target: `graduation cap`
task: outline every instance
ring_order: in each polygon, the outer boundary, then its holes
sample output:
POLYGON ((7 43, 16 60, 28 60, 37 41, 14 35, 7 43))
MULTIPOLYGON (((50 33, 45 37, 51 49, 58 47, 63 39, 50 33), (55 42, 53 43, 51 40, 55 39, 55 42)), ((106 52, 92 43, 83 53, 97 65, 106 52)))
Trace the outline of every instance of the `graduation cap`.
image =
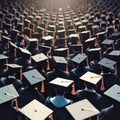
POLYGON ((85 54, 79 53, 70 60, 78 65, 82 64, 86 59, 87 61, 87 55, 85 54))
POLYGON ((87 53, 89 61, 96 60, 98 60, 102 58, 101 47, 96 47, 98 48, 92 48, 88 49, 86 53, 87 53))
POLYGON ((14 53, 13 54, 15 58, 16 57, 18 46, 15 44, 14 43, 10 42, 10 47, 9 48, 10 52, 14 53))
POLYGON ((83 44, 71 44, 69 45, 70 53, 70 54, 74 53, 72 54, 77 53, 83 53, 83 44))
POLYGON ((48 52, 51 56, 51 51, 52 47, 43 45, 39 45, 39 50, 46 55, 48 55, 48 52))
POLYGON ((31 52, 29 50, 22 48, 19 47, 20 52, 20 56, 26 58, 27 59, 31 59, 31 52))
MULTIPOLYGON (((38 71, 37 69, 33 69, 25 72, 23 72, 23 77, 26 79, 23 79, 23 81, 26 85, 31 86, 37 85, 38 84, 42 82, 42 84, 45 79, 43 75, 39 72, 38 71)), ((41 87, 41 89, 42 89, 42 88, 41 87)))
POLYGON ((104 96, 105 95, 114 100, 118 102, 119 104, 120 102, 120 86, 116 84, 114 84, 114 85, 104 92, 104 96))
MULTIPOLYGON (((42 62, 47 61, 47 67, 46 70, 50 70, 50 63, 49 63, 49 58, 44 53, 40 53, 32 56, 32 58, 36 64, 37 63, 39 65, 39 63, 42 63, 42 62)), ((42 64, 41 65, 42 65, 42 64)), ((43 65, 44 65, 44 64, 43 65)))
POLYGON ((38 48, 38 39, 36 38, 29 38, 28 41, 29 41, 29 45, 28 49, 30 50, 36 48, 38 48))
POLYGON ((53 50, 53 54, 56 56, 69 57, 69 48, 67 47, 57 47, 59 48, 54 48, 53 50))
POLYGON ((13 85, 11 83, 10 85, 6 85, 6 86, 0 88, 0 104, 1 104, 12 101, 13 100, 15 100, 16 106, 16 111, 18 111, 18 103, 17 99, 19 96, 18 92, 17 91, 13 85))
POLYGON ((114 70, 115 69, 114 66, 116 65, 116 61, 112 60, 108 58, 104 58, 102 59, 97 63, 103 67, 114 70))
POLYGON ((73 95, 75 90, 74 84, 74 81, 72 80, 67 79, 58 77, 49 82, 49 84, 53 86, 53 87, 57 89, 57 92, 64 92, 68 90, 68 89, 72 87, 72 91, 71 91, 73 95))
POLYGON ((82 120, 93 117, 94 116, 99 115, 100 111, 99 113, 99 110, 94 107, 91 102, 86 99, 82 99, 84 100, 81 100, 70 105, 66 106, 66 108, 68 111, 72 116, 75 120, 82 120))
POLYGON ((80 77, 79 79, 83 80, 84 81, 93 85, 96 85, 101 79, 102 81, 103 76, 100 75, 89 71, 87 72, 80 77))
POLYGON ((2 41, 3 45, 4 45, 8 46, 6 47, 9 48, 9 43, 11 40, 12 39, 6 36, 3 36, 2 34, 2 41))
MULTIPOLYGON (((9 57, 3 54, 0 54, 0 65, 3 66, 3 65, 8 63, 8 59, 9 57)), ((6 68, 7 68, 7 67, 6 66, 6 68)))
POLYGON ((39 120, 44 120, 50 116, 51 116, 51 115, 53 112, 53 110, 52 110, 46 106, 35 99, 33 100, 19 110, 20 112, 28 118, 32 120, 36 120, 41 119, 39 120))
POLYGON ((53 38, 51 35, 47 35, 47 36, 42 37, 42 39, 45 43, 49 45, 51 43, 53 43, 54 36, 53 38))
POLYGON ((102 41, 101 44, 102 45, 103 45, 102 49, 104 46, 109 47, 115 48, 114 47, 114 40, 108 39, 106 39, 102 41))
MULTIPOLYGON (((14 64, 11 63, 9 64, 5 64, 8 68, 10 72, 11 73, 15 73, 19 72, 19 78, 18 79, 22 80, 22 66, 17 64, 12 63, 14 64)), ((17 75, 17 77, 18 77, 18 76, 17 75)))
POLYGON ((95 47, 96 37, 92 37, 94 38, 88 38, 88 39, 84 41, 84 47, 85 49, 90 48, 94 48, 95 47))
POLYGON ((62 38, 65 37, 66 33, 66 30, 64 29, 60 30, 57 30, 57 35, 60 37, 58 38, 62 38))

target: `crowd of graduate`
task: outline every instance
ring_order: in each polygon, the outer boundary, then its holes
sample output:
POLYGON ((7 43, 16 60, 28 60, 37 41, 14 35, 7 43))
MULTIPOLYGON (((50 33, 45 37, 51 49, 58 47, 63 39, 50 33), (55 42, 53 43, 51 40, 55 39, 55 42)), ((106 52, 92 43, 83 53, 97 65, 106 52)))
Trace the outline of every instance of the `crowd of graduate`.
POLYGON ((120 0, 44 0, 4 0, 0 0, 0 120, 120 120, 120 43, 120 0))

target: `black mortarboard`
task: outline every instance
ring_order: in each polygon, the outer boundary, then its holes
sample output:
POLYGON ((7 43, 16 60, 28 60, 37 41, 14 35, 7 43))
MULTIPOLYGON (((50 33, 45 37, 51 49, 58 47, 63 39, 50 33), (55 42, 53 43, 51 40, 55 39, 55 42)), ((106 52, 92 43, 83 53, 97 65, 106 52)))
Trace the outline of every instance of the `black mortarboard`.
POLYGON ((69 52, 69 48, 67 47, 62 47, 58 48, 54 48, 53 50, 53 54, 56 56, 69 57, 68 52, 69 52))
POLYGON ((77 64, 79 65, 87 59, 87 56, 88 55, 79 53, 70 60, 77 64))
POLYGON ((109 88, 109 89, 104 92, 104 96, 105 95, 114 100, 120 103, 120 86, 116 84, 114 84, 114 85, 109 88))
POLYGON ((115 69, 114 66, 115 68, 116 62, 117 61, 110 60, 112 59, 104 58, 102 59, 97 63, 103 67, 113 70, 115 69))
POLYGON ((20 112, 28 118, 32 120, 36 120, 41 119, 39 120, 44 120, 52 114, 53 110, 52 110, 44 105, 44 104, 41 103, 35 99, 33 100, 19 110, 20 112))
POLYGON ((74 53, 72 54, 77 53, 83 53, 83 44, 71 44, 69 45, 70 53, 74 53))
POLYGON ((19 94, 18 93, 12 84, 8 85, 5 86, 0 88, 0 104, 2 104, 10 101, 17 98, 18 96, 19 98, 19 94))
POLYGON ((23 76, 24 78, 23 79, 23 83, 29 86, 32 86, 36 85, 45 80, 44 76, 40 73, 39 73, 37 69, 33 69, 25 72, 23 72, 23 76))
POLYGON ((3 36, 2 34, 2 42, 4 45, 10 42, 11 40, 12 39, 6 36, 3 36))
POLYGON ((66 108, 68 111, 72 116, 75 120, 84 120, 88 118, 92 118, 91 117, 99 114, 100 113, 98 109, 93 106, 91 102, 86 99, 82 99, 84 100, 81 100, 70 105, 66 106, 66 108))
POLYGON ((31 52, 29 50, 22 48, 19 47, 20 52, 20 56, 26 58, 26 59, 30 59, 31 55, 31 52))

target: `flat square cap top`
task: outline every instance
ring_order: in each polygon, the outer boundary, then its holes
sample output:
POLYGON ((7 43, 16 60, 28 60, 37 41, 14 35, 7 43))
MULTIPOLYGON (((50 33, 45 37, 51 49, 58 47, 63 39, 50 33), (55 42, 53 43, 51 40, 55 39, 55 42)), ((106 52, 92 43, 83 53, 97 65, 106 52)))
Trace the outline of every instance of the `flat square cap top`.
POLYGON ((89 83, 96 85, 96 84, 104 77, 100 75, 92 72, 87 71, 89 72, 87 72, 80 77, 80 79, 89 83))
POLYGON ((30 42, 38 42, 38 39, 36 38, 31 38, 27 40, 30 42))
POLYGON ((47 36, 45 36, 41 39, 48 41, 53 39, 55 37, 53 37, 49 35, 47 36))
POLYGON ((43 75, 36 70, 38 69, 32 69, 34 70, 30 70, 23 73, 23 75, 26 79, 28 84, 30 85, 34 85, 41 82, 42 81, 46 79, 42 76, 43 75))
POLYGON ((63 57, 59 56, 53 56, 53 60, 54 59, 56 63, 67 64, 68 64, 67 60, 63 57))
POLYGON ((114 85, 106 91, 104 92, 104 96, 105 95, 119 102, 120 102, 120 86, 116 84, 114 85))
POLYGON ((74 62, 78 64, 79 64, 85 60, 86 60, 87 56, 88 55, 82 54, 78 53, 80 54, 78 54, 70 60, 74 62))
POLYGON ((83 100, 76 102, 70 105, 66 106, 66 108, 71 115, 72 115, 75 120, 83 120, 91 117, 99 114, 100 113, 99 110, 96 109, 87 99, 83 99, 83 100))
POLYGON ((2 40, 8 41, 12 41, 11 40, 9 37, 5 36, 2 35, 2 40))
POLYGON ((56 77, 58 78, 56 78, 53 80, 49 82, 51 84, 63 87, 67 88, 68 87, 73 83, 73 80, 63 79, 65 78, 56 77))
POLYGON ((70 34, 69 36, 70 38, 77 37, 78 39, 79 35, 80 34, 70 34))
POLYGON ((105 39, 101 44, 108 45, 110 45, 114 43, 114 40, 109 39, 105 39))
POLYGON ((2 104, 6 102, 10 101, 20 96, 19 95, 18 93, 12 84, 9 85, 7 85, 5 86, 0 88, 0 104, 2 104))
POLYGON ((18 69, 21 68, 23 67, 17 64, 4 64, 10 68, 16 69, 17 67, 18 69))
POLYGON ((101 47, 97 47, 99 48, 91 48, 87 50, 90 52, 96 52, 101 51, 101 47))
POLYGON ((10 41, 10 45, 15 48, 17 48, 19 47, 15 44, 11 42, 10 41))
POLYGON ((97 40, 96 39, 96 37, 92 38, 90 38, 86 40, 85 41, 85 42, 89 42, 97 40))
POLYGON ((119 58, 120 54, 120 50, 114 50, 107 55, 115 56, 118 56, 119 58))
POLYGON ((20 51, 25 54, 30 55, 31 55, 31 52, 29 50, 22 48, 19 47, 20 51))
POLYGON ((56 48, 55 51, 62 52, 62 51, 66 51, 70 48, 65 47, 67 48, 61 48, 63 47, 60 48, 56 48))
POLYGON ((21 107, 20 112, 29 118, 29 119, 34 120, 44 120, 51 114, 52 114, 53 111, 41 103, 35 99, 29 103, 22 108, 21 107))
POLYGON ((41 62, 47 60, 48 58, 45 54, 41 53, 38 54, 34 55, 33 54, 32 58, 34 61, 38 63, 39 62, 41 62))
POLYGON ((0 55, 0 60, 8 59, 9 57, 5 55, 1 54, 0 55))
POLYGON ((116 63, 116 62, 112 60, 107 58, 104 58, 97 63, 102 66, 107 68, 112 69, 114 70, 114 66, 116 63))

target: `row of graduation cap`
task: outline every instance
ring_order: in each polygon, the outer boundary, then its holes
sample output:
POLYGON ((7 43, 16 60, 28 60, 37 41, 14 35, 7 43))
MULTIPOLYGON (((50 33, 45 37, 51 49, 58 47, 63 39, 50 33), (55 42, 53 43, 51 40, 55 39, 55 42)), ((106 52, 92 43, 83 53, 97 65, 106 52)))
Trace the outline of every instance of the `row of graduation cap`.
MULTIPOLYGON (((110 61, 110 62, 107 61, 107 62, 103 63, 108 66, 107 67, 112 68, 114 64, 117 63, 115 61, 110 61), (113 63, 115 63, 113 64, 113 63), (111 64, 112 63, 112 64, 111 64)), ((20 49, 24 53, 24 52, 29 54, 29 52, 28 51, 26 52, 26 50, 24 50, 21 48, 20 49)), ((80 60, 80 57, 77 58, 78 60, 80 60)), ((6 91, 5 91, 5 94, 3 93, 6 96, 6 91)), ((97 113, 94 114, 98 114, 98 111, 96 111, 97 113)), ((11 67, 9 64, 7 66, 11 67)), ((31 74, 32 75, 32 79, 34 75, 31 74)), ((12 67, 15 67, 13 64, 12 67)), ((84 111, 82 108, 81 111, 84 111)), ((85 118, 81 118, 81 119, 85 119, 85 118)), ((36 109, 33 114, 35 113, 36 109)), ((38 58, 41 58, 40 56, 38 58)), ((17 66, 21 68, 20 66, 17 66)), ((87 113, 89 110, 87 110, 87 113)), ((114 99, 116 99, 115 97, 114 99)), ((88 115, 87 117, 89 117, 88 115)), ((119 54, 119 51, 118 54, 119 54)), ((119 98, 119 97, 116 97, 119 98)), ((35 101, 32 101, 35 102, 35 101)), ((60 60, 61 61, 61 59, 60 60)), ((85 101, 86 102, 86 100, 85 101)), ((85 116, 86 117, 86 115, 85 116)), ((74 117, 76 117, 74 116, 74 117)), ((115 52, 116 53, 116 52, 115 52)), ((118 55, 119 56, 119 55, 118 55)), ((1 57, 2 58, 2 57, 1 57)), ((33 58, 33 57, 32 57, 33 58)), ((43 58, 43 57, 42 57, 43 58)), ((84 58, 84 57, 83 57, 84 58)), ((5 58, 6 59, 6 58, 5 58)), ((38 59, 37 59, 38 60, 38 59)), ((105 60, 104 61, 105 61, 105 60)), ((80 62, 80 61, 79 62, 80 62)), ((33 73, 33 72, 32 72, 33 73)), ((24 74, 24 73, 23 73, 24 74)), ((30 75, 30 74, 29 74, 30 75)), ((41 78, 41 77, 40 77, 41 78)), ((90 78, 91 78, 91 77, 90 78)), ((117 91, 116 91, 117 92, 117 91)), ((9 92, 8 92, 9 93, 9 92)), ((119 92, 118 92, 119 93, 119 92)), ((8 95, 9 96, 9 95, 8 95)), ((10 97, 11 98, 11 97, 10 97)), ((82 102, 82 101, 81 101, 82 102)), ((89 103, 88 103, 89 104, 89 103)), ((73 104, 74 105, 74 104, 73 104)), ((82 104, 83 105, 83 104, 82 104)), ((33 106, 32 106, 33 107, 33 106)), ((88 108, 88 107, 87 108, 88 108)), ((34 108, 33 108, 34 109, 34 108)), ((91 108, 92 109, 92 108, 91 108)), ((21 110, 22 111, 22 110, 21 110)), ((94 110, 93 110, 94 111, 94 110)), ((77 114, 77 113, 76 113, 77 114)), ((91 116, 91 115, 90 115, 91 116)), ((83 116, 84 117, 84 116, 83 116)), ((77 119, 77 118, 76 119, 77 119)))

